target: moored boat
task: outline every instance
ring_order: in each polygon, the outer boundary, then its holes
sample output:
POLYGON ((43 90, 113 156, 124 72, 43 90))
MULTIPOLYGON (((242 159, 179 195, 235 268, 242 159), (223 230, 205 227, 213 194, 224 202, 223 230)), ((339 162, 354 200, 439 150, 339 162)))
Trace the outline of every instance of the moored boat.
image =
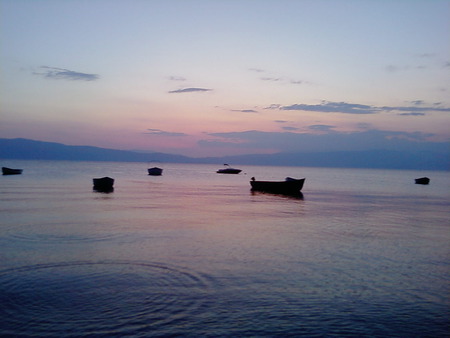
POLYGON ((431 180, 427 177, 423 177, 415 179, 415 184, 428 185, 430 181, 431 180))
POLYGON ((2 167, 2 174, 5 175, 15 175, 22 174, 23 169, 15 169, 6 167, 2 167))
POLYGON ((93 189, 97 191, 105 192, 109 192, 113 191, 113 189, 114 179, 109 177, 103 177, 101 178, 94 178, 93 181, 93 189))
POLYGON ((233 168, 228 165, 229 164, 225 164, 223 165, 227 167, 226 168, 217 170, 217 173, 226 174, 238 174, 243 170, 239 169, 233 168))
POLYGON ((253 176, 250 182, 253 191, 257 191, 268 192, 278 194, 299 194, 303 187, 305 180, 305 178, 300 179, 296 179, 288 177, 283 181, 256 181, 253 176))
POLYGON ((158 176, 162 175, 163 169, 158 167, 152 167, 154 168, 149 168, 148 170, 148 174, 154 176, 158 176))

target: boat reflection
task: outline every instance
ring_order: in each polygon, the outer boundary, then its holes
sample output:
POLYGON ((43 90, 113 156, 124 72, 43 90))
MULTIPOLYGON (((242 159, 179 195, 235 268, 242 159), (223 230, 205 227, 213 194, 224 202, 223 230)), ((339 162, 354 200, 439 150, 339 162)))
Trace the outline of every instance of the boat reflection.
POLYGON ((283 198, 292 199, 303 200, 304 198, 304 196, 302 192, 290 193, 275 193, 262 191, 258 191, 251 189, 250 191, 252 196, 265 195, 273 196, 277 196, 283 198))

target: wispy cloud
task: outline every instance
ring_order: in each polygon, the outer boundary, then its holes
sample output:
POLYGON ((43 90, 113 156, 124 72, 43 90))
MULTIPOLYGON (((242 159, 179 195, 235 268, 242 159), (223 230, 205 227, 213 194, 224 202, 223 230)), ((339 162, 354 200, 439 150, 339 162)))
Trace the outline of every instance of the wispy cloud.
POLYGON ((441 108, 438 104, 433 106, 413 106, 415 107, 407 106, 386 106, 380 107, 378 108, 382 111, 401 111, 413 113, 414 112, 424 112, 422 113, 431 112, 450 112, 450 108, 442 107, 441 108))
POLYGON ((292 79, 281 77, 276 77, 266 76, 264 77, 260 77, 260 80, 268 82, 271 82, 283 84, 287 84, 298 85, 305 84, 309 83, 309 82, 301 80, 292 79))
POLYGON ((297 85, 306 83, 305 81, 299 80, 290 80, 290 83, 293 84, 297 85))
POLYGON ((283 106, 280 104, 271 104, 270 106, 263 108, 266 109, 279 109, 283 106))
POLYGON ((282 81, 282 78, 274 77, 261 77, 260 79, 264 81, 277 82, 282 81))
POLYGON ((290 126, 283 126, 282 129, 288 131, 295 131, 299 130, 299 128, 290 126))
POLYGON ((425 113, 415 112, 412 112, 408 113, 400 113, 397 115, 404 116, 423 116, 427 115, 425 113))
POLYGON ((335 132, 332 130, 336 127, 335 126, 329 125, 312 125, 308 126, 308 129, 315 131, 326 132, 335 132))
POLYGON ((410 102, 414 105, 420 106, 418 105, 423 105, 424 103, 424 101, 422 100, 415 100, 410 102))
POLYGON ((143 133, 146 134, 162 136, 178 137, 181 136, 187 136, 187 134, 183 133, 175 132, 171 132, 165 131, 158 129, 147 129, 147 131, 143 133))
POLYGON ((265 70, 257 68, 249 68, 249 71, 261 74, 264 73, 265 76, 261 76, 259 79, 263 81, 270 82, 285 84, 291 84, 295 85, 306 84, 310 82, 301 80, 295 79, 293 79, 281 76, 275 76, 271 75, 265 70))
POLYGON ((450 108, 442 107, 438 105, 426 106, 422 100, 418 100, 416 101, 412 101, 413 106, 375 106, 343 102, 335 102, 323 101, 319 104, 314 105, 306 104, 295 104, 284 106, 276 104, 273 104, 265 109, 293 110, 296 111, 305 111, 325 113, 359 114, 376 114, 384 112, 391 112, 393 111, 406 112, 400 115, 419 116, 424 114, 427 112, 450 112, 450 108))
POLYGON ((258 113, 258 111, 251 109, 232 109, 231 111, 235 112, 250 113, 258 113))
POLYGON ((280 120, 274 120, 273 122, 277 123, 278 124, 282 124, 281 129, 285 130, 286 131, 298 131, 301 129, 292 125, 288 126, 284 124, 291 123, 294 121, 280 120))
POLYGON ((375 107, 359 104, 354 104, 342 102, 332 102, 322 101, 322 103, 317 105, 301 104, 295 104, 287 106, 282 106, 278 108, 281 110, 292 110, 309 111, 331 113, 335 113, 358 114, 373 114, 378 112, 378 109, 375 107))
POLYGON ((169 80, 174 81, 186 81, 186 78, 179 76, 171 76, 170 75, 169 80))
POLYGON ((79 72, 61 68, 45 66, 41 66, 40 69, 42 71, 33 72, 34 75, 42 76, 49 79, 56 79, 56 80, 60 79, 64 80, 81 81, 93 81, 99 79, 99 75, 95 74, 91 74, 79 72))
POLYGON ((265 71, 265 70, 257 68, 249 68, 249 71, 260 73, 266 72, 265 71))
POLYGON ((189 87, 190 88, 186 88, 170 91, 168 92, 171 93, 182 93, 199 92, 203 92, 212 91, 212 89, 203 88, 189 87))

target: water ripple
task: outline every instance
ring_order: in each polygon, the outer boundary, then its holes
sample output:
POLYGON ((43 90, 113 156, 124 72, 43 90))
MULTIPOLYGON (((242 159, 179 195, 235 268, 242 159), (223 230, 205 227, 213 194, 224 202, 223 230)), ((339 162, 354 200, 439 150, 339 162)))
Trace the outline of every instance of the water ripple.
POLYGON ((30 234, 19 233, 15 234, 11 234, 9 237, 14 240, 33 242, 44 243, 50 243, 67 244, 77 242, 93 242, 106 241, 115 239, 119 239, 121 237, 125 237, 118 234, 98 234, 90 236, 74 235, 66 235, 44 234, 30 234))
POLYGON ((0 335, 25 336, 39 335, 48 337, 75 336, 108 336, 136 334, 181 322, 194 313, 198 314, 207 311, 206 296, 215 283, 213 278, 194 271, 159 263, 124 261, 109 261, 95 262, 81 261, 27 266, 0 271, 0 335))

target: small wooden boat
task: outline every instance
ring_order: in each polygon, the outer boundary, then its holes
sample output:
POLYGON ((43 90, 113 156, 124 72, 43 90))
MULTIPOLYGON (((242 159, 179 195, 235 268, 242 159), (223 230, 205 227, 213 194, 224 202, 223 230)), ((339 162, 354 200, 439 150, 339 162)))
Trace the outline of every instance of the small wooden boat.
POLYGON ((427 177, 423 177, 415 179, 415 184, 428 185, 430 181, 431 180, 427 177))
POLYGON ((93 180, 94 190, 104 192, 109 192, 113 191, 113 189, 114 179, 109 177, 105 177, 101 178, 94 178, 93 180))
POLYGON ((23 169, 15 169, 4 167, 2 167, 2 174, 5 175, 15 175, 22 174, 23 169))
POLYGON ((226 174, 238 174, 242 171, 241 169, 231 168, 228 164, 224 164, 225 167, 226 165, 226 168, 217 170, 217 173, 226 174))
POLYGON ((287 194, 291 195, 295 194, 299 194, 305 182, 305 178, 299 179, 295 179, 288 177, 283 181, 256 181, 253 176, 250 182, 253 191, 259 191, 272 193, 279 194, 287 194))
POLYGON ((162 175, 163 168, 162 170, 162 168, 154 167, 153 168, 149 168, 148 170, 148 174, 154 176, 158 176, 162 175))

